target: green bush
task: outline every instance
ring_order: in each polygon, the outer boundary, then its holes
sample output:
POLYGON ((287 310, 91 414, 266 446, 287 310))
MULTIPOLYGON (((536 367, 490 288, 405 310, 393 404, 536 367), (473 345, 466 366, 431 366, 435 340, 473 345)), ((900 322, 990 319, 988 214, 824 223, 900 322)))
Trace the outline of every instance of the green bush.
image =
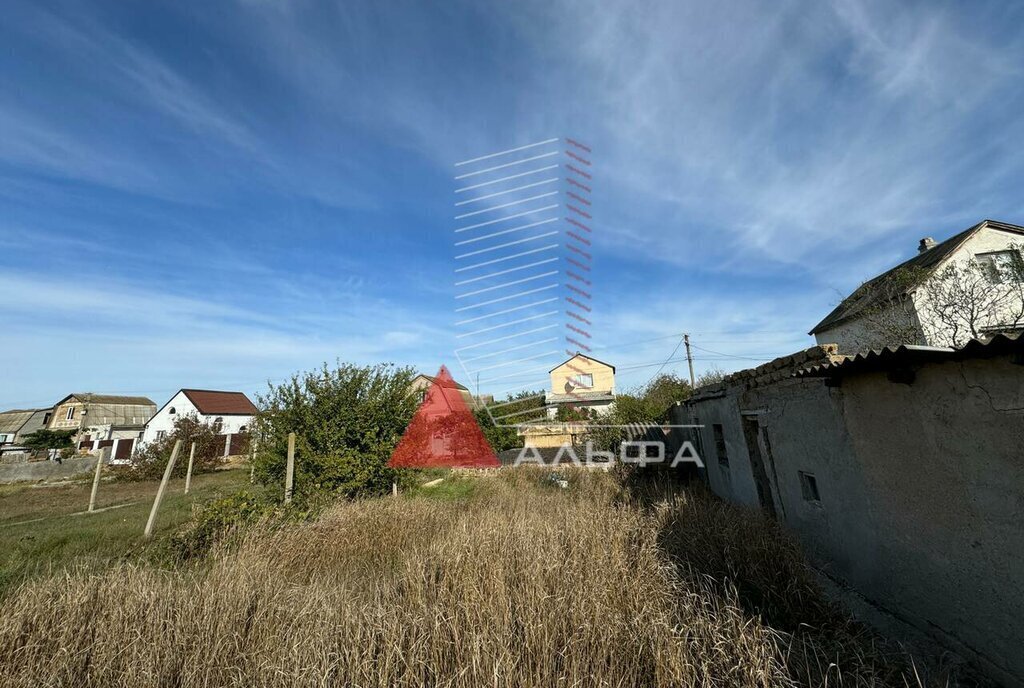
POLYGON ((214 500, 196 509, 191 520, 180 530, 171 537, 171 548, 180 559, 191 559, 205 555, 215 543, 222 540, 230 533, 269 516, 278 508, 278 504, 264 495, 247 490, 242 490, 235 494, 214 500))
POLYGON ((193 465, 193 475, 214 470, 223 465, 224 437, 220 435, 209 425, 200 421, 193 415, 181 415, 175 421, 173 430, 162 439, 148 443, 134 452, 129 467, 115 469, 116 475, 120 478, 128 480, 157 480, 161 478, 172 453, 175 442, 181 439, 181 447, 171 477, 183 477, 186 473, 191 444, 195 441, 196 449, 193 465))
POLYGON ((286 463, 288 433, 296 433, 295 491, 298 496, 323 492, 350 497, 385 494, 396 474, 386 465, 418 403, 409 388, 416 371, 391 365, 361 366, 339 363, 337 368, 329 369, 325 363, 321 370, 295 375, 288 382, 270 386, 269 392, 259 400, 262 409, 255 421, 257 448, 254 460, 255 477, 261 482, 283 485, 286 463))
POLYGON ((500 407, 492 409, 494 417, 507 416, 499 421, 500 425, 496 425, 487 409, 482 407, 474 409, 474 415, 486 439, 495 453, 524 446, 523 438, 511 424, 542 420, 546 415, 543 391, 524 391, 514 395, 510 395, 502 402, 500 407))

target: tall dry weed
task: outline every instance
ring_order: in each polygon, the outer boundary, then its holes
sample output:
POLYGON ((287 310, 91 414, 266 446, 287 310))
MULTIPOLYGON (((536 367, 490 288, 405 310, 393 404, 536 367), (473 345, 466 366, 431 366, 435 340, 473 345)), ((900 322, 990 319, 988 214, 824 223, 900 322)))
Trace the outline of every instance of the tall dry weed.
MULTIPOLYGON (((607 476, 573 475, 570 489, 545 488, 534 471, 516 471, 483 481, 476 495, 468 500, 386 499, 340 504, 316 523, 270 532, 254 532, 232 549, 219 552, 207 566, 171 572, 127 565, 102 575, 57 577, 29 584, 8 599, 0 617, 0 684, 15 686, 307 686, 687 686, 904 685, 900 664, 878 668, 876 655, 851 651, 839 655, 848 665, 832 666, 833 641, 773 629, 757 611, 745 606, 739 587, 707 551, 689 561, 680 548, 710 544, 674 530, 697 518, 698 502, 665 502, 655 510, 616 499, 618 488, 607 476), (702 574, 702 560, 716 570, 702 574)), ((770 582, 778 579, 760 569, 738 574, 770 582)), ((787 604, 765 591, 763 595, 784 610, 787 604)), ((736 537, 752 537, 737 524, 736 537)))

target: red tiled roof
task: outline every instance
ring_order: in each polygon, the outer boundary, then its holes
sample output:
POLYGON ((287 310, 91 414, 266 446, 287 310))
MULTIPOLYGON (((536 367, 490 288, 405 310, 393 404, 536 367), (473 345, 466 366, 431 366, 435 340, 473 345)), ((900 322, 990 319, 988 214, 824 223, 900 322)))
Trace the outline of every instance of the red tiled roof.
POLYGON ((208 390, 182 389, 182 391, 203 415, 255 415, 258 410, 243 392, 214 391, 208 390))

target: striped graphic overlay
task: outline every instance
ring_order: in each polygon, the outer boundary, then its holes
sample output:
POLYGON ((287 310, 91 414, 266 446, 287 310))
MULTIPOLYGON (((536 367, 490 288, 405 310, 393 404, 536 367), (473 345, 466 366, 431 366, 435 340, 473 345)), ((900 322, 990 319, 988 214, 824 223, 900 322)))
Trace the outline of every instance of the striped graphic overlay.
POLYGON ((515 427, 547 420, 550 407, 543 392, 550 386, 549 371, 577 352, 587 353, 591 350, 593 177, 590 148, 574 139, 555 137, 481 155, 455 163, 454 224, 457 359, 465 379, 477 395, 485 388, 496 398, 487 408, 496 424, 515 427))

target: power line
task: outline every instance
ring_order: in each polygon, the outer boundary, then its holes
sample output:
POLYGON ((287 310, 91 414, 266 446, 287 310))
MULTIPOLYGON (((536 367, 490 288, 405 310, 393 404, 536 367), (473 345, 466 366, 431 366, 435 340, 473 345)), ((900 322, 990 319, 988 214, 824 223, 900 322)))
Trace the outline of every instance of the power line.
POLYGON ((644 386, 649 385, 660 373, 677 352, 687 336, 685 333, 676 345, 669 357, 664 361, 658 369, 645 384, 644 386))

